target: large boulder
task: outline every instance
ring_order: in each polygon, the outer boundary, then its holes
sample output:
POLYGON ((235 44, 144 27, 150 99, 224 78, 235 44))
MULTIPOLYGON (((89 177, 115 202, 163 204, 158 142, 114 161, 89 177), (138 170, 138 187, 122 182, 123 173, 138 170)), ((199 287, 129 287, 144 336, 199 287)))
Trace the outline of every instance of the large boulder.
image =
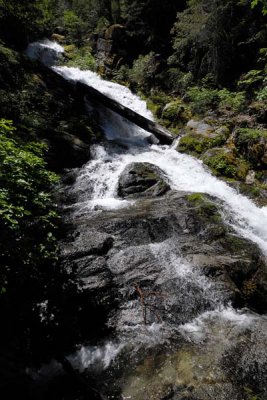
POLYGON ((177 150, 181 152, 197 154, 197 155, 202 153, 207 150, 213 147, 223 145, 226 141, 230 134, 229 129, 225 126, 220 126, 214 125, 203 120, 195 120, 191 119, 187 124, 185 128, 185 134, 179 141, 177 150))
POLYGON ((125 169, 122 173, 119 179, 118 193, 120 197, 127 198, 150 197, 156 197, 161 196, 167 192, 170 188, 169 184, 166 182, 166 178, 161 170, 157 167, 152 164, 148 163, 130 163, 125 169))

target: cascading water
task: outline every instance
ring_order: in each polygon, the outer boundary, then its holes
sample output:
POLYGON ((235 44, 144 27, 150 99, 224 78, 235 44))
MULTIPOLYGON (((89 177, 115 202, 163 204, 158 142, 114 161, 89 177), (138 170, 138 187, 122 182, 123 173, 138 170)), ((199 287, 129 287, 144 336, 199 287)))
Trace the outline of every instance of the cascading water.
MULTIPOLYGON (((68 190, 76 195, 77 201, 72 211, 72 218, 83 216, 91 217, 96 215, 102 211, 134 206, 134 200, 128 201, 117 198, 117 190, 119 177, 127 165, 134 162, 145 162, 157 165, 165 174, 173 190, 190 192, 202 192, 216 197, 221 200, 224 220, 240 235, 256 243, 267 256, 267 207, 257 207, 250 199, 240 195, 237 191, 215 177, 203 166, 202 162, 188 155, 178 153, 175 149, 167 146, 149 145, 146 140, 149 134, 111 111, 98 107, 102 127, 108 140, 106 144, 93 146, 90 161, 80 169, 75 184, 68 190)), ((69 360, 81 370, 90 369, 102 363, 102 369, 108 368, 115 358, 127 350, 135 354, 140 347, 150 348, 160 343, 167 343, 173 335, 180 335, 186 342, 201 346, 203 342, 209 350, 209 354, 214 353, 217 358, 221 357, 222 352, 231 347, 231 343, 245 331, 256 326, 262 332, 266 322, 266 318, 244 310, 235 311, 224 297, 217 286, 199 272, 196 265, 191 265, 184 261, 171 241, 129 248, 128 252, 150 253, 156 265, 160 268, 162 281, 177 280, 177 292, 171 301, 183 303, 182 312, 194 314, 193 310, 199 307, 200 314, 190 321, 181 322, 177 327, 172 324, 171 329, 162 321, 143 327, 140 308, 135 300, 128 302, 109 323, 116 325, 120 338, 119 342, 107 342, 99 348, 83 347, 74 355, 69 356, 69 360), (195 293, 199 293, 197 299, 202 305, 196 304, 195 293)), ((83 82, 149 119, 153 119, 152 114, 147 110, 145 102, 125 87, 102 79, 96 73, 89 71, 82 71, 77 68, 52 67, 67 80, 83 82)), ((136 389, 138 377, 133 376, 121 384, 124 398, 135 399, 157 399, 161 397, 143 397, 142 389, 136 389)), ((110 262, 110 269, 115 264, 117 269, 129 255, 122 251, 116 254, 110 262)), ((206 365, 207 359, 202 355, 194 361, 206 365)), ((45 45, 60 53, 61 49, 45 41, 45 45)), ((162 374, 172 373, 163 362, 162 374)), ((36 43, 29 49, 36 57, 36 43)), ((149 377, 152 387, 156 386, 149 377)), ((206 374, 197 370, 201 376, 206 374)), ((181 358, 186 355, 178 353, 181 358)), ((218 372, 210 371, 211 375, 218 372)), ((162 379, 168 380, 165 375, 162 379)))
POLYGON ((64 48, 57 43, 49 40, 48 39, 44 39, 44 40, 36 42, 29 44, 29 45, 26 51, 26 55, 31 59, 35 60, 37 59, 45 65, 50 67, 54 65, 60 58, 60 57, 64 52, 64 48))
MULTIPOLYGON (((173 189, 187 191, 206 193, 217 197, 226 203, 228 218, 239 232, 246 237, 256 242, 267 255, 267 207, 258 207, 246 197, 239 194, 225 183, 210 174, 200 161, 191 156, 179 153, 171 147, 154 145, 150 146, 145 145, 146 132, 108 110, 104 116, 102 109, 102 125, 108 140, 124 140, 130 136, 136 140, 124 151, 112 148, 108 150, 101 146, 95 146, 92 156, 93 160, 83 167, 73 190, 86 192, 86 186, 93 182, 92 204, 95 205, 97 201, 108 206, 119 205, 116 194, 116 184, 119 176, 127 164, 134 162, 150 162, 163 170, 171 183, 173 189)), ((82 71, 77 68, 53 67, 56 71, 69 80, 82 82, 98 90, 149 119, 153 119, 151 112, 147 108, 145 102, 140 99, 127 88, 115 83, 104 81, 96 73, 89 71, 82 71)), ((86 199, 87 206, 91 199, 86 199)))

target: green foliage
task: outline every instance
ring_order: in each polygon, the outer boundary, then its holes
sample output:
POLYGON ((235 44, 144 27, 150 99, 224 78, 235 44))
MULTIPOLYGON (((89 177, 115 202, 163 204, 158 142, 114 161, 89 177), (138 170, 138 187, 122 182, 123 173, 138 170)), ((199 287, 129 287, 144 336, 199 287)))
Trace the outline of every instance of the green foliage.
POLYGON ((151 51, 150 53, 144 56, 138 56, 140 57, 136 60, 135 60, 132 68, 129 73, 130 80, 135 84, 136 84, 144 89, 149 88, 155 77, 156 72, 157 68, 157 63, 155 58, 155 54, 151 51))
POLYGON ((63 25, 65 29, 70 40, 71 40, 76 43, 81 43, 82 41, 82 34, 84 29, 84 25, 82 20, 74 11, 70 10, 66 10, 63 15, 63 25))
POLYGON ((245 92, 231 92, 227 89, 223 89, 218 91, 219 103, 219 107, 222 109, 227 109, 237 113, 243 110, 246 102, 246 99, 245 92))
POLYGON ((260 70, 251 70, 245 74, 241 76, 240 80, 238 82, 238 87, 242 89, 249 90, 255 89, 255 87, 256 87, 263 82, 264 76, 264 71, 260 70))
POLYGON ((250 141, 253 141, 262 138, 267 138, 267 130, 254 129, 246 128, 238 128, 235 132, 235 136, 237 139, 237 145, 241 145, 250 141))
POLYGON ((7 43, 14 43, 17 45, 25 45, 31 35, 31 38, 42 35, 44 31, 52 26, 55 16, 56 4, 56 0, 0 0, 0 34, 7 43))
POLYGON ((113 76, 114 80, 123 84, 125 84, 129 79, 129 75, 130 71, 128 66, 126 65, 122 65, 119 69, 114 72, 113 76))
POLYGON ((218 108, 222 111, 229 110, 236 113, 243 110, 246 102, 245 92, 232 92, 225 88, 220 90, 216 89, 211 89, 203 87, 193 87, 188 90, 187 94, 191 103, 192 111, 198 114, 203 114, 209 110, 218 108))
POLYGON ((257 15, 251 9, 248 1, 220 0, 222 1, 206 0, 194 0, 188 2, 188 7, 182 12, 177 14, 177 20, 172 30, 173 36, 173 53, 169 59, 169 63, 171 67, 175 67, 184 72, 191 72, 195 81, 199 82, 208 75, 212 76, 213 83, 217 86, 219 85, 226 86, 233 81, 233 77, 239 75, 243 72, 250 69, 253 64, 260 46, 266 41, 266 37, 264 23, 261 16, 257 15))
POLYGON ((265 129, 258 129, 240 128, 235 130, 234 135, 234 141, 236 146, 238 150, 244 157, 246 159, 252 164, 254 168, 262 168, 262 167, 266 168, 266 156, 267 130, 265 129))
POLYGON ((224 177, 244 180, 247 174, 249 169, 249 165, 244 161, 236 157, 234 153, 223 148, 215 148, 205 153, 202 158, 205 164, 211 168, 216 175, 224 176, 224 177))
POLYGON ((259 5, 260 6, 261 6, 262 11, 263 15, 267 15, 267 1, 265 0, 251 0, 251 7, 254 8, 259 5))
MULTIPOLYGON (((56 249, 55 234, 57 214, 51 193, 52 186, 57 182, 57 176, 47 170, 43 156, 47 146, 43 144, 32 142, 23 142, 15 132, 15 129, 11 121, 0 119, 0 222, 1 226, 0 241, 0 253, 1 265, 11 269, 9 273, 14 273, 11 268, 18 268, 18 264, 34 268, 46 260, 54 261, 56 255, 56 249)), ((0 273, 0 279, 4 277, 0 273)), ((2 274, 6 273, 2 270, 2 274)))
POLYGON ((65 51, 66 55, 69 59, 67 66, 72 67, 77 67, 81 69, 82 70, 90 70, 95 71, 96 69, 96 62, 94 56, 93 56, 90 48, 86 47, 77 48, 74 46, 70 45, 65 47, 65 51))
POLYGON ((257 92, 256 96, 256 100, 260 101, 267 104, 267 86, 263 88, 257 92))
POLYGON ((103 33, 103 31, 104 31, 109 27, 110 23, 107 19, 106 17, 102 16, 102 18, 101 16, 97 22, 96 28, 95 29, 95 33, 103 33))
POLYGON ((217 106, 219 99, 218 91, 217 90, 195 87, 191 87, 187 93, 189 99, 192 104, 192 111, 199 114, 203 113, 209 110, 209 109, 213 109, 217 106))

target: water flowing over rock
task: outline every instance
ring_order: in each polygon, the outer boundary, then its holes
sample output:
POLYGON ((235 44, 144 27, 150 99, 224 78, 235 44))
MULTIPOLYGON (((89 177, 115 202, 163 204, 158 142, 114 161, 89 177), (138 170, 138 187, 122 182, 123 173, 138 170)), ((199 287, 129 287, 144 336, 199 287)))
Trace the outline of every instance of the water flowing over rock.
MULTIPOLYGON (((97 391, 102 393, 102 398, 145 400, 206 400, 210 398, 221 400, 240 400, 248 398, 245 390, 261 399, 266 398, 266 316, 267 268, 266 264, 267 244, 267 209, 259 207, 227 185, 210 174, 200 161, 166 146, 147 144, 147 133, 109 111, 99 107, 97 111, 107 140, 91 148, 91 160, 76 172, 73 179, 66 179, 61 188, 66 202, 64 210, 64 236, 60 245, 61 268, 69 277, 65 328, 78 348, 66 357, 73 370, 89 382, 93 380, 97 391)), ((144 103, 127 89, 113 83, 102 81, 94 74, 73 69, 61 68, 60 73, 66 77, 95 87, 143 115, 152 118, 144 103)))

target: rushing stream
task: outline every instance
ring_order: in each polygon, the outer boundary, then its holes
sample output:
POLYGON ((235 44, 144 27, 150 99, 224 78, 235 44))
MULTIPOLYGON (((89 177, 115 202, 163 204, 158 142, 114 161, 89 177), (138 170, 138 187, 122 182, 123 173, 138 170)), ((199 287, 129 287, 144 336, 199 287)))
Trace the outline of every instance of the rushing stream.
MULTIPOLYGON (((124 303, 117 312, 110 317, 109 324, 116 327, 116 335, 99 345, 81 347, 76 353, 69 356, 71 363, 81 371, 101 371, 101 377, 115 387, 120 387, 122 399, 147 400, 174 399, 175 397, 165 397, 164 387, 169 385, 182 391, 184 385, 198 386, 196 397, 176 397, 197 399, 241 399, 235 388, 226 379, 226 373, 220 365, 222 359, 228 369, 228 350, 234 347, 238 349, 238 366, 244 379, 254 373, 258 375, 266 373, 266 318, 245 309, 237 310, 232 307, 230 301, 218 285, 200 273, 197 265, 188 263, 182 256, 170 238, 158 243, 133 245, 124 250, 112 254, 108 265, 115 274, 131 259, 130 253, 141 255, 149 252, 160 273, 160 279, 165 283, 172 279, 176 286, 173 295, 163 303, 166 310, 176 302, 180 304, 180 317, 173 322, 169 315, 166 319, 155 318, 146 327, 142 322, 142 311, 137 299, 131 299, 124 303), (257 359, 257 368, 251 369, 250 365, 257 359), (132 366, 125 372, 126 359, 132 366), (242 343, 242 347, 239 343, 241 335, 245 335, 242 343)), ((149 134, 111 111, 98 107, 100 119, 107 141, 92 147, 90 161, 79 170, 74 185, 68 189, 70 194, 75 194, 77 202, 70 210, 71 218, 95 218, 103 213, 123 211, 135 206, 135 200, 122 200, 117 196, 118 181, 122 172, 128 164, 135 162, 147 162, 155 165, 163 171, 172 189, 179 191, 206 193, 219 199, 224 220, 240 235, 256 243, 260 248, 263 254, 267 256, 267 208, 257 206, 250 200, 211 174, 201 161, 176 151, 175 146, 150 145, 147 140, 149 134)), ((134 94, 126 87, 101 79, 96 73, 89 71, 82 71, 77 68, 52 67, 66 79, 85 83, 149 119, 154 119, 144 101, 134 94)), ((62 53, 63 49, 59 45, 51 44, 52 50, 62 53)), ((36 43, 30 47, 30 54, 36 56, 36 43)), ((49 47, 49 42, 45 42, 45 48, 49 47)))

